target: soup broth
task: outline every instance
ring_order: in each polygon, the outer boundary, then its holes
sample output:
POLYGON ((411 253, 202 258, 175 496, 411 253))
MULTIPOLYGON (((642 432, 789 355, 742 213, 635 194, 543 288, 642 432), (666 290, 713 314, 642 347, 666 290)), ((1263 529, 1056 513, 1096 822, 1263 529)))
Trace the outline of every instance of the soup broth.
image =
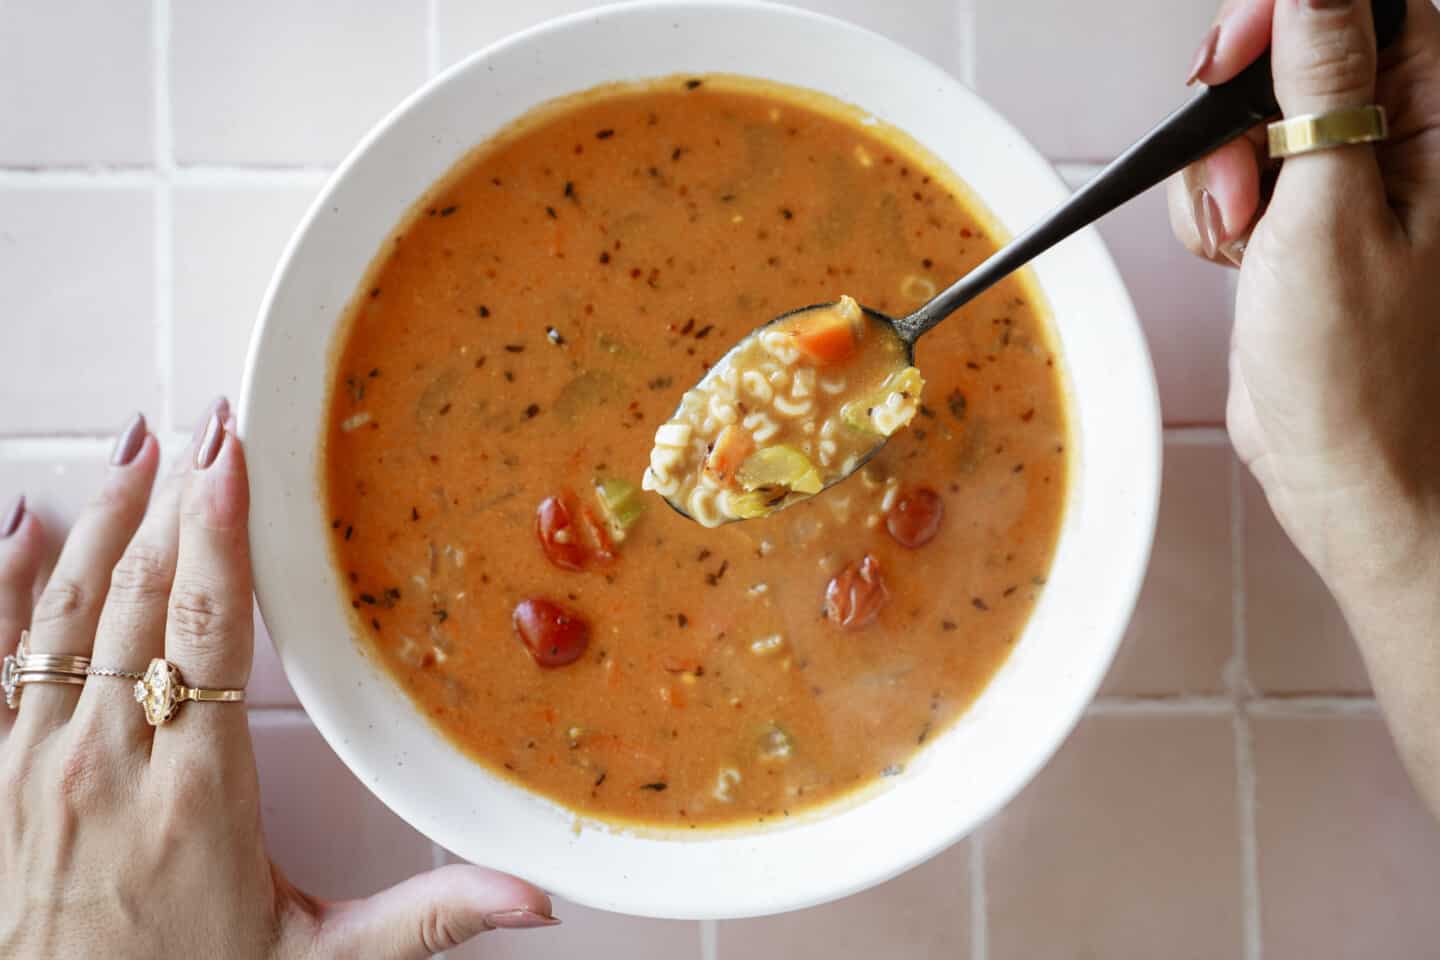
POLYGON ((733 825, 791 817, 894 774, 971 704, 1016 643, 1048 573, 1067 491, 1067 426, 1059 366, 1040 299, 1025 273, 1001 283, 925 338, 914 353, 926 385, 914 419, 854 476, 773 516, 707 529, 639 488, 656 435, 683 395, 734 343, 772 315, 846 294, 889 315, 903 315, 997 248, 981 208, 954 177, 901 135, 817 94, 741 79, 708 75, 605 88, 543 108, 476 150, 431 190, 385 243, 355 296, 334 362, 323 466, 334 556, 359 633, 429 720, 466 753, 500 775, 587 816, 664 827, 733 825))

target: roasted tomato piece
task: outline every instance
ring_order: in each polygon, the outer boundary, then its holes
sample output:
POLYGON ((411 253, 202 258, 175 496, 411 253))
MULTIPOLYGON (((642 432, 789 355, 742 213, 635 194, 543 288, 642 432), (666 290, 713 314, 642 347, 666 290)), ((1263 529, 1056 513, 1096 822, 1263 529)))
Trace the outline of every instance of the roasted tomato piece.
POLYGON ((544 598, 527 598, 515 606, 512 619, 516 634, 525 645, 538 665, 548 669, 567 665, 582 657, 588 646, 591 627, 582 616, 544 598))
POLYGON ((878 562, 868 553, 861 561, 851 563, 829 581, 826 591, 824 609, 826 618, 846 629, 859 629, 871 624, 888 601, 889 595, 878 562))
POLYGON ((562 498, 553 495, 542 501, 537 509, 535 527, 537 537, 547 558, 555 565, 564 569, 575 571, 583 570, 588 559, 589 551, 577 526, 573 523, 570 509, 562 498))
POLYGON ((902 546, 913 549, 920 547, 931 541, 939 531, 944 514, 944 503, 938 493, 926 486, 907 490, 901 493, 886 516, 886 527, 892 538, 902 546))

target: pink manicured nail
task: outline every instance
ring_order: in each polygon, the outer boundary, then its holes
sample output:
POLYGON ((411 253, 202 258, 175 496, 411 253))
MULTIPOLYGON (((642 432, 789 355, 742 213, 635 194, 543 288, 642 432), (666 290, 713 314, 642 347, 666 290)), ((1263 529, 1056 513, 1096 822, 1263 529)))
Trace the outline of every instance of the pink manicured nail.
POLYGON ((121 467, 129 465, 138 454, 147 435, 147 424, 142 414, 136 413, 119 435, 113 448, 110 463, 114 466, 121 467))
POLYGON ((16 532, 25 515, 26 501, 22 494, 16 500, 11 508, 4 516, 4 520, 0 524, 0 539, 8 538, 16 532))
POLYGON ((1186 80, 1186 85, 1193 85, 1199 78, 1200 74, 1207 69, 1214 59, 1216 52, 1220 30, 1220 26, 1217 24, 1212 26, 1203 39, 1193 59, 1191 68, 1186 80))
POLYGON ((503 911, 489 914, 485 918, 486 925, 494 929, 526 929, 557 925, 561 923, 559 919, 552 917, 547 917, 526 909, 503 911))
POLYGON ((1201 188, 1196 193, 1193 201, 1197 227, 1204 255, 1209 258, 1215 257, 1224 241, 1224 229, 1223 218, 1217 202, 1208 190, 1201 188))
POLYGON ((192 442, 197 445, 201 442, 204 432, 207 428, 212 416, 218 416, 222 424, 230 415, 230 406, 227 399, 223 396, 218 396, 207 407, 204 414, 197 425, 192 436, 192 442))
POLYGON ((195 468, 203 471, 213 464, 222 446, 225 434, 222 418, 218 410, 211 414, 203 435, 196 448, 195 457, 195 468))

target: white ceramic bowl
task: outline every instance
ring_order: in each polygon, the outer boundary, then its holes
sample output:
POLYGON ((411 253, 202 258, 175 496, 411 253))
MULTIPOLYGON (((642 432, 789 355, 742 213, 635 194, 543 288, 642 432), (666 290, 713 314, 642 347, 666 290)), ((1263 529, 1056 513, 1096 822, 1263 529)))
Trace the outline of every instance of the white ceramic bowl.
POLYGON ((318 730, 365 785, 418 830, 462 857, 521 875, 576 903, 639 915, 695 918, 758 915, 808 906, 864 889, 927 859, 980 825, 1035 775, 1075 724, 1112 659, 1136 598, 1151 543, 1158 496, 1160 441, 1157 393, 1141 330, 1118 273, 1093 230, 1074 237, 1038 261, 1035 268, 1056 320, 1069 377, 1075 429, 1072 493, 1049 584, 1018 647, 971 711, 884 790, 863 803, 783 829, 672 840, 598 829, 573 832, 574 816, 487 773, 455 750, 428 724, 353 636, 327 548, 328 525, 316 480, 328 361, 342 309, 383 240, 418 196, 473 146, 542 101, 611 81, 694 72, 741 73, 812 88, 854 104, 914 136, 970 184, 1005 229, 1017 233, 1067 194, 1056 174, 1011 126, 960 83, 911 52, 860 28, 792 8, 717 0, 613 6, 553 21, 485 49, 426 85, 372 130, 333 176, 289 245, 266 298, 249 356, 239 414, 253 485, 252 538, 259 602, 291 683, 318 730))

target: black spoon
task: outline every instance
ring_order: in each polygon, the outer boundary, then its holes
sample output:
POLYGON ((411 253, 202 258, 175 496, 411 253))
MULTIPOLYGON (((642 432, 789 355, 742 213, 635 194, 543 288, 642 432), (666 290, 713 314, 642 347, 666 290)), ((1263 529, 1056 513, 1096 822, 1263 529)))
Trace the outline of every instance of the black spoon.
MULTIPOLYGON (((905 362, 913 364, 913 345, 922 336, 967 303, 1056 244, 1237 137, 1280 113, 1273 82, 1269 50, 1229 82, 1207 88, 1156 126, 1050 214, 907 317, 894 318, 865 306, 861 308, 877 326, 889 329, 903 346, 905 362)), ((1399 36, 1406 16, 1406 0, 1371 0, 1378 48, 1385 49, 1399 36)), ((803 307, 786 313, 762 325, 738 343, 715 367, 769 326, 807 311, 834 308, 834 302, 803 307)), ((852 463, 850 469, 828 479, 825 488, 844 479, 876 454, 888 438, 881 436, 870 450, 852 463)), ((690 516, 684 506, 665 498, 680 513, 690 516)))

